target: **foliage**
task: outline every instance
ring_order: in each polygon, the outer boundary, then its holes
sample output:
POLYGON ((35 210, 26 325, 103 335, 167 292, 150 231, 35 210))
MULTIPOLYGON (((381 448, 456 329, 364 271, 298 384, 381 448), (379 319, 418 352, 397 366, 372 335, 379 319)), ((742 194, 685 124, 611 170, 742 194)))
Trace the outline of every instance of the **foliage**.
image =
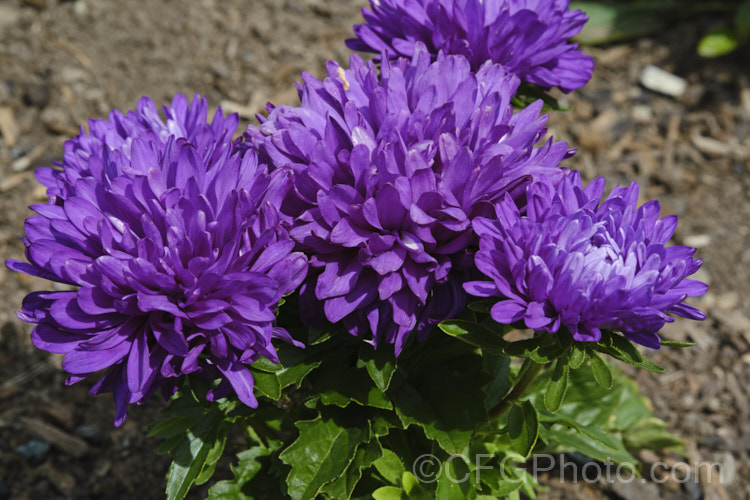
POLYGON ((750 0, 690 2, 680 1, 631 1, 622 0, 614 2, 571 2, 571 8, 582 9, 589 17, 589 21, 576 39, 582 43, 595 45, 661 33, 674 20, 694 18, 707 14, 717 15, 717 22, 697 43, 696 51, 700 56, 710 58, 726 55, 750 39, 750 0))
POLYGON ((635 384, 600 356, 604 354, 643 369, 660 370, 621 335, 608 332, 599 343, 581 346, 568 335, 537 334, 524 340, 508 341, 504 338, 511 329, 492 323, 481 304, 475 304, 461 318, 440 323, 443 335, 433 334, 425 343, 409 343, 399 358, 383 349, 375 350, 343 332, 332 330, 302 352, 286 346, 279 346, 280 364, 262 360, 252 365, 260 405, 253 411, 227 398, 208 404, 200 379, 190 378, 165 409, 165 418, 152 425, 150 435, 164 439, 160 452, 174 455, 167 486, 168 499, 182 498, 192 484, 202 484, 210 478, 225 446, 237 453, 231 468, 234 478, 217 482, 208 490, 210 499, 288 497, 294 499, 324 498, 335 499, 366 498, 386 499, 419 498, 459 499, 519 498, 519 492, 534 498, 537 486, 533 475, 521 465, 534 454, 576 451, 600 462, 610 461, 637 472, 638 463, 629 450, 680 446, 680 441, 666 431, 664 423, 654 417, 635 384), (242 431, 243 438, 228 440, 232 427, 242 431), (512 361, 513 357, 525 360, 522 367, 512 361), (507 411, 497 414, 497 409, 507 403, 507 411), (513 392, 525 384, 523 394, 513 392))

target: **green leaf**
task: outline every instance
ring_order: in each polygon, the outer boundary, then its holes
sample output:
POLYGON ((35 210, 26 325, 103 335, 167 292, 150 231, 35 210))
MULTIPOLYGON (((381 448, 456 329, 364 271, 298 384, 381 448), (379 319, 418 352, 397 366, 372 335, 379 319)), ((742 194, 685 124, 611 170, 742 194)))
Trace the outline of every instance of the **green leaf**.
POLYGON ((323 404, 345 407, 353 402, 363 406, 370 406, 383 409, 393 409, 392 404, 384 392, 374 385, 367 373, 362 369, 349 368, 343 367, 343 370, 327 371, 316 384, 316 389, 321 392, 320 399, 323 404))
POLYGON ((537 440, 539 432, 539 424, 536 410, 530 401, 525 401, 519 404, 514 404, 511 409, 508 418, 508 429, 511 440, 512 448, 517 452, 524 457, 528 457, 534 446, 537 440))
POLYGON ((435 495, 435 500, 459 500, 472 499, 476 497, 476 491, 473 484, 473 475, 464 459, 461 455, 452 455, 444 462, 442 472, 438 480, 435 495))
POLYGON ((254 381, 254 391, 275 401, 279 400, 281 396, 281 386, 277 374, 257 370, 252 367, 250 368, 254 381))
MULTIPOLYGON (((616 385, 610 390, 603 389, 595 381, 590 366, 584 364, 580 369, 569 372, 568 386, 564 402, 556 415, 566 416, 571 418, 581 425, 595 425, 604 426, 609 422, 619 403, 622 393, 622 385, 616 385)), ((532 385, 527 392, 528 397, 537 408, 544 408, 543 398, 548 374, 542 373, 532 385)))
POLYGON ((251 369, 255 371, 262 371, 268 373, 275 373, 283 369, 283 366, 280 364, 274 363, 266 358, 262 357, 250 365, 251 369))
POLYGON ((387 481, 392 484, 399 484, 399 481, 404 472, 404 465, 399 457, 392 451, 387 448, 383 448, 383 456, 376 460, 373 465, 380 475, 387 481))
POLYGON ((421 489, 420 482, 411 472, 407 471, 402 474, 402 481, 403 488, 407 495, 412 495, 418 493, 421 489))
POLYGON ((351 497, 355 487, 362 476, 362 471, 370 466, 377 460, 383 456, 383 449, 376 439, 358 446, 352 461, 343 473, 338 478, 324 486, 321 491, 329 496, 333 499, 340 499, 347 500, 351 497))
POLYGON ((401 500, 403 491, 399 488, 391 486, 384 486, 375 490, 372 494, 373 500, 401 500))
POLYGON ((708 58, 716 58, 727 54, 735 50, 739 43, 736 33, 731 29, 727 27, 719 27, 713 29, 701 39, 698 43, 697 51, 700 56, 708 58))
POLYGON ((613 385, 613 378, 612 373, 608 365, 592 350, 589 355, 591 367, 594 377, 599 386, 605 389, 611 389, 613 385))
POLYGON ((666 28, 668 19, 673 16, 666 15, 674 6, 667 2, 657 2, 650 0, 647 2, 642 2, 635 4, 622 3, 604 4, 600 2, 573 2, 569 5, 571 10, 581 9, 588 15, 589 19, 581 31, 573 40, 586 44, 599 44, 630 39, 662 32, 666 28))
POLYGON ((623 447, 622 443, 616 435, 609 434, 599 427, 594 425, 590 426, 581 425, 571 418, 555 414, 549 414, 539 413, 540 421, 556 423, 567 427, 573 429, 605 447, 617 452, 622 451, 623 447))
POLYGON ((490 353, 501 353, 504 347, 507 343, 501 336, 486 328, 476 323, 465 320, 454 319, 441 322, 437 325, 443 332, 466 343, 484 350, 490 353))
POLYGON ((195 484, 200 485, 205 483, 213 476, 217 464, 223 453, 229 432, 229 426, 225 425, 220 425, 213 445, 207 455, 202 469, 195 481, 195 484))
POLYGON ((627 451, 621 442, 617 442, 618 437, 612 436, 617 444, 616 449, 597 440, 591 439, 590 435, 581 433, 576 429, 567 427, 555 426, 548 428, 542 426, 540 432, 540 436, 545 442, 554 441, 560 445, 563 451, 577 451, 596 460, 603 462, 610 461, 614 463, 622 465, 629 470, 636 472, 638 461, 631 455, 627 451))
POLYGON ((691 347, 696 345, 696 344, 692 342, 679 342, 675 341, 661 340, 659 344, 663 347, 678 347, 676 348, 691 347))
POLYGON ((282 345, 277 348, 278 355, 284 368, 276 372, 280 385, 282 389, 293 385, 298 388, 305 377, 323 362, 324 356, 321 351, 311 346, 304 350, 298 348, 282 345))
POLYGON ((185 417, 178 415, 174 415, 154 422, 148 426, 148 430, 147 437, 155 437, 163 440, 167 440, 175 436, 184 434, 186 430, 196 422, 197 418, 189 417, 185 417))
POLYGON ((626 447, 633 450, 647 449, 658 451, 667 448, 672 448, 685 446, 683 441, 667 431, 665 422, 657 418, 651 418, 641 421, 623 433, 623 440, 626 447))
POLYGON ((396 359, 393 353, 386 350, 384 346, 376 350, 367 345, 362 345, 359 351, 359 359, 363 361, 370 377, 381 391, 386 391, 388 388, 393 375, 396 369, 396 359))
POLYGON ((174 457, 167 475, 167 485, 166 492, 168 500, 181 499, 185 497, 189 489, 199 476, 204 466, 209 453, 214 447, 222 417, 221 413, 213 411, 206 414, 192 427, 186 433, 174 448, 174 457))
POLYGON ((569 354, 569 365, 571 369, 576 370, 580 368, 587 358, 587 351, 583 348, 577 345, 573 345, 570 349, 569 354))
POLYGON ((531 338, 508 343, 504 349, 506 355, 518 357, 531 357, 536 363, 545 364, 557 358, 563 351, 557 336, 545 333, 541 333, 531 338))
POLYGON ((401 381, 389 390, 396 412, 405 428, 413 424, 420 426, 428 438, 436 441, 449 454, 459 453, 468 445, 477 426, 488 419, 487 411, 481 398, 476 398, 476 393, 466 389, 470 387, 478 387, 483 377, 477 366, 461 366, 463 373, 459 375, 454 373, 442 371, 423 380, 401 381))
POLYGON ((494 355, 486 353, 483 357, 483 371, 490 376, 490 381, 484 388, 486 394, 485 399, 485 407, 488 409, 495 407, 511 389, 512 385, 510 377, 510 358, 502 354, 494 355))
POLYGON ((324 485, 338 478, 346 469, 354 458, 357 447, 369 438, 369 428, 353 425, 347 422, 340 422, 329 416, 318 415, 315 419, 297 422, 296 426, 299 430, 299 437, 279 455, 281 460, 292 468, 286 479, 289 494, 293 500, 314 498, 321 490, 324 485))
POLYGON ((659 373, 664 372, 664 368, 643 357, 633 343, 622 335, 607 331, 602 331, 602 337, 599 342, 590 346, 598 351, 609 355, 617 359, 632 365, 652 372, 659 373))
POLYGON ((498 301, 486 300, 479 300, 469 303, 467 306, 470 310, 482 314, 490 314, 492 306, 498 301))
POLYGON ((231 469, 234 475, 233 480, 223 480, 216 483, 209 489, 208 500, 242 500, 251 498, 243 492, 243 486, 254 478, 261 470, 263 464, 257 459, 269 456, 271 452, 271 449, 260 447, 253 447, 237 454, 239 461, 237 465, 232 465, 231 469))
POLYGON ((556 361, 555 366, 546 385, 544 400, 545 406, 547 410, 554 413, 559 410, 564 400, 568 382, 569 372, 569 366, 566 358, 561 358, 556 361))

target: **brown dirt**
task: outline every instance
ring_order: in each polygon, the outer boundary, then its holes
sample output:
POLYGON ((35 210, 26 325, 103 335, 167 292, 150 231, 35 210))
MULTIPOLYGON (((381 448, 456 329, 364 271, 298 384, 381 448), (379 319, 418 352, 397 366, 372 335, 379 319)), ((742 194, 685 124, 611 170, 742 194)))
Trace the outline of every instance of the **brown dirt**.
MULTIPOLYGON (((750 307, 750 73, 748 49, 714 62, 695 57, 694 41, 711 20, 677 26, 659 37, 587 51, 599 62, 591 84, 566 98, 574 111, 553 114, 549 122, 551 132, 580 149, 567 166, 580 169, 586 179, 605 174, 610 185, 639 181, 643 200, 660 199, 665 212, 681 216, 676 242, 697 246, 705 263, 700 277, 712 285, 708 295, 694 302, 710 314, 703 324, 679 320, 664 331, 672 339, 697 341, 695 349, 654 352, 654 359, 667 367, 667 374, 633 373, 670 429, 687 440, 687 462, 720 461, 725 467, 725 484, 665 483, 661 485, 554 485, 547 498, 747 498, 750 493, 750 307), (640 72, 651 63, 687 79, 686 94, 676 99, 655 93, 639 85, 640 72)), ((110 2, 103 0, 0 0, 0 252, 2 259, 22 257, 21 235, 29 204, 44 201, 44 192, 33 178, 33 169, 61 157, 62 143, 90 117, 104 117, 111 108, 132 109, 142 94, 165 103, 177 92, 202 94, 249 119, 267 101, 293 104, 297 98, 292 85, 301 70, 322 76, 326 59, 346 60, 348 52, 343 44, 364 0, 182 0, 110 2)), ((0 269, 0 473, 0 499, 93 499, 162 498, 168 458, 155 456, 156 442, 145 438, 145 428, 161 406, 158 400, 131 411, 124 427, 112 429, 113 409, 110 398, 86 396, 87 382, 65 388, 59 357, 36 351, 29 342, 29 326, 14 318, 24 294, 47 286, 45 282, 0 269), (38 464, 24 458, 17 448, 36 439, 54 444, 38 464)), ((645 462, 679 456, 643 454, 645 462)))

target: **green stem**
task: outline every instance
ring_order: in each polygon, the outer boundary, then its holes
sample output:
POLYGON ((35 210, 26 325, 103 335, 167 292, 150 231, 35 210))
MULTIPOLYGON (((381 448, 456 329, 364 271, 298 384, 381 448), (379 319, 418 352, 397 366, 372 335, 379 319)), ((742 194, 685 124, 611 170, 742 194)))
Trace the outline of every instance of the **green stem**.
POLYGON ((490 410, 490 419, 494 420, 506 412, 514 402, 518 400, 526 391, 543 368, 544 364, 538 363, 529 358, 526 358, 520 370, 515 384, 511 390, 495 407, 490 410))

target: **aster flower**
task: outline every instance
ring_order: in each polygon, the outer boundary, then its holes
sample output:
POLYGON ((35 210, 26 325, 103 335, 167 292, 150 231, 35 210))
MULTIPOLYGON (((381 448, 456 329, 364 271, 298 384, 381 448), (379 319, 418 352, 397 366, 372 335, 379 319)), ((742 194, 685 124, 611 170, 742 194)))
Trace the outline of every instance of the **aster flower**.
POLYGON ((285 330, 274 327, 275 310, 281 297, 297 288, 306 273, 307 259, 292 250, 294 244, 279 223, 278 207, 290 184, 289 174, 279 171, 269 174, 253 152, 237 153, 231 141, 238 124, 237 115, 226 117, 219 110, 211 123, 207 123, 207 101, 196 96, 191 105, 179 94, 165 111, 168 120, 162 122, 151 99, 141 99, 136 113, 112 113, 109 120, 90 121, 90 134, 83 133, 66 143, 62 169, 43 169, 38 176, 47 187, 51 202, 30 207, 39 214, 26 220, 26 261, 7 261, 10 269, 69 285, 78 289, 30 293, 24 301, 20 319, 36 324, 31 337, 36 348, 65 355, 62 367, 70 373, 69 384, 105 369, 90 393, 113 392, 116 408, 116 426, 125 420, 127 403, 142 403, 159 388, 173 393, 182 374, 199 373, 211 380, 222 380, 208 395, 219 398, 233 390, 245 405, 256 407, 251 373, 245 365, 263 356, 278 362, 271 339, 277 337, 294 342, 285 330))
POLYGON ((545 135, 546 116, 540 117, 541 101, 514 115, 509 103, 519 82, 497 65, 486 64, 475 75, 465 57, 439 55, 435 63, 423 46, 418 46, 414 58, 382 63, 380 77, 373 63, 352 55, 349 71, 329 62, 329 77, 322 82, 304 73, 304 87, 300 87, 301 107, 274 107, 259 130, 249 128, 248 135, 273 165, 294 170, 294 186, 282 209, 296 218, 290 234, 311 257, 312 272, 301 295, 303 315, 322 309, 330 322, 342 322, 351 334, 366 337, 376 347, 381 340, 395 345, 397 354, 413 330, 422 340, 436 323, 461 311, 466 297, 459 285, 471 263, 470 253, 475 237, 470 225, 473 217, 491 212, 492 203, 506 193, 523 195, 523 184, 539 174, 560 180, 566 171, 557 164, 570 152, 565 143, 548 141, 538 149, 533 146, 545 135))
POLYGON ((463 287, 472 295, 483 297, 502 297, 491 309, 492 318, 503 325, 521 321, 529 328, 554 333, 565 327, 577 341, 599 341, 602 329, 619 330, 632 341, 657 350, 661 342, 657 333, 665 323, 674 321, 670 314, 702 321, 706 314, 683 301, 688 297, 701 296, 708 288, 703 282, 685 278, 698 270, 703 261, 693 258, 696 249, 684 246, 665 246, 677 227, 677 216, 659 217, 660 207, 658 201, 650 201, 637 208, 639 186, 634 182, 628 188, 616 187, 604 202, 600 203, 604 188, 604 179, 599 177, 584 189, 578 172, 572 172, 556 187, 543 177, 530 184, 527 193, 528 204, 525 214, 520 211, 508 196, 496 205, 496 218, 476 218, 472 224, 480 239, 480 249, 475 258, 477 268, 493 281, 466 282, 463 287))
POLYGON ((582 87, 590 79, 594 66, 593 59, 581 52, 577 44, 566 42, 581 30, 588 18, 582 11, 568 11, 569 0, 370 0, 372 11, 363 9, 363 15, 367 23, 354 26, 356 38, 347 40, 347 46, 356 51, 388 52, 391 57, 412 56, 417 42, 423 42, 434 56, 440 51, 467 56, 475 70, 488 61, 498 63, 524 81, 546 88, 558 87, 566 92, 582 87))

